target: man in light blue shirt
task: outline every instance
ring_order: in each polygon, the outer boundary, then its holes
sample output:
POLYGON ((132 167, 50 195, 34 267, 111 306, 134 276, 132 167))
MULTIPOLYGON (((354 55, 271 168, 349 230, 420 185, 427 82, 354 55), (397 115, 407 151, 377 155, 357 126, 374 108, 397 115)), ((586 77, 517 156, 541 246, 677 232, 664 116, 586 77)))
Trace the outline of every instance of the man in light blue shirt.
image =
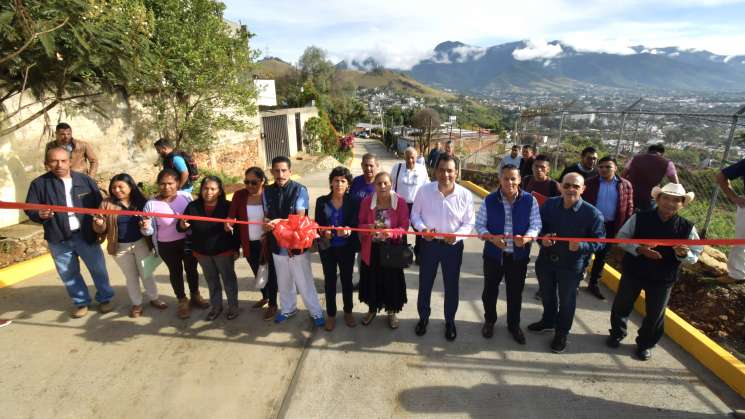
POLYGON ((529 261, 531 242, 539 233, 542 227, 538 202, 531 194, 520 189, 520 177, 519 168, 513 165, 505 165, 500 174, 500 188, 486 197, 477 214, 475 228, 485 242, 483 254, 484 286, 482 297, 485 321, 481 334, 486 338, 491 338, 497 317, 496 306, 501 280, 505 277, 507 306, 507 322, 509 331, 517 343, 525 345, 526 339, 519 325, 523 290, 529 261))
POLYGON ((175 151, 174 145, 169 139, 161 138, 154 143, 154 147, 162 159, 163 169, 174 169, 179 175, 179 192, 185 194, 191 195, 193 189, 193 185, 190 178, 189 169, 186 161, 180 152, 175 151))
POLYGON ((513 145, 510 154, 505 155, 502 159, 499 164, 498 169, 501 174, 501 169, 507 165, 512 165, 519 168, 522 158, 519 153, 520 153, 520 147, 517 145, 513 145))

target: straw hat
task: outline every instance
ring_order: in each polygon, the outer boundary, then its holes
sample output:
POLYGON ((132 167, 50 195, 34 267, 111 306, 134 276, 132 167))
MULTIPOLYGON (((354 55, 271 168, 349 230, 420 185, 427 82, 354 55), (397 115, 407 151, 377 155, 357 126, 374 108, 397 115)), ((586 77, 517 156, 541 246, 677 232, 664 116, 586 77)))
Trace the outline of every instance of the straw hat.
POLYGON ((688 205, 694 199, 695 195, 693 192, 686 192, 682 184, 676 183, 668 183, 661 188, 658 186, 656 186, 652 189, 651 194, 652 198, 656 200, 657 196, 661 193, 672 196, 683 197, 685 198, 684 205, 688 205))

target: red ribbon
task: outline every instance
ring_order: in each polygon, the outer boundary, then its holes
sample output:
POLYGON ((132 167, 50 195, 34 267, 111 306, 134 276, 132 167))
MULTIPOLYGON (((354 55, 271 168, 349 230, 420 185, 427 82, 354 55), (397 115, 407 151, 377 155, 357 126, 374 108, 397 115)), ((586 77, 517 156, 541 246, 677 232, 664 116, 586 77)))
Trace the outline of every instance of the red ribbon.
MULTIPOLYGON (((47 209, 58 212, 70 212, 87 214, 130 215, 149 217, 171 218, 189 220, 213 222, 243 224, 266 224, 262 221, 245 221, 198 216, 125 210, 115 210, 82 208, 40 204, 34 204, 0 201, 0 209, 33 210, 40 210, 47 209)), ((538 240, 545 238, 554 241, 635 244, 643 244, 653 246, 697 245, 718 245, 722 246, 745 245, 745 239, 701 239, 697 240, 659 239, 635 239, 566 237, 539 237, 533 239, 538 240)), ((290 237, 289 233, 284 233, 293 245, 304 245, 318 237, 316 232, 311 240, 309 230, 349 230, 359 232, 372 233, 380 231, 396 234, 398 229, 381 229, 323 226, 319 226, 307 217, 291 215, 290 219, 281 221, 278 225, 283 223, 282 231, 298 232, 298 237, 290 237), (296 221, 289 222, 296 217, 296 221), (300 237, 303 233, 306 237, 300 237)), ((441 238, 448 237, 479 238, 511 238, 515 236, 502 235, 458 234, 454 233, 406 231, 406 234, 441 238)), ((290 248, 307 249, 308 247, 288 247, 290 248)))

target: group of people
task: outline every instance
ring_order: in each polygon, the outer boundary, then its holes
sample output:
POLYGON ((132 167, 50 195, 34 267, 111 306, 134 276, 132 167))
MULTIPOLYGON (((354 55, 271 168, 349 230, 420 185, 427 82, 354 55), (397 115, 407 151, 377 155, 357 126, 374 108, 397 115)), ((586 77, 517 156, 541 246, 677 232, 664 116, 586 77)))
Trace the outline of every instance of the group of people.
MULTIPOLYGON (((298 292, 315 325, 330 331, 336 327, 337 282, 341 283, 344 323, 351 328, 358 323, 353 315, 355 259, 359 265, 359 301, 368 306, 361 323, 368 326, 382 310, 391 329, 399 328, 398 314, 407 302, 404 268, 383 263, 391 245, 407 244, 409 228, 417 232, 414 249, 419 277, 415 334, 425 335, 431 313, 430 297, 438 269, 443 273, 445 339, 455 340, 464 235, 476 231, 483 241, 483 337, 492 338, 497 317, 496 303, 502 279, 506 283, 507 329, 518 344, 526 343, 520 320, 523 292, 533 241, 540 237, 535 267, 543 309, 541 318, 526 327, 533 332, 555 332, 549 348, 558 353, 565 351, 575 312, 577 289, 594 253, 595 259, 587 290, 603 299, 598 283, 608 246, 588 239, 611 237, 631 239, 657 238, 698 239, 695 227, 678 213, 694 196, 685 190, 658 148, 636 157, 620 177, 613 157, 598 158, 596 149, 586 148, 579 163, 566 168, 559 181, 551 179, 549 159, 524 146, 522 158, 499 165, 499 187, 487 196, 475 214, 472 193, 457 183, 459 161, 449 152, 437 152, 432 182, 415 148, 407 148, 404 160, 393 165, 390 172, 380 171, 378 158, 373 153, 362 156, 362 175, 353 178, 348 168, 339 165, 328 174, 329 193, 316 199, 314 218, 320 227, 316 244, 323 268, 326 311, 321 306, 311 271, 310 250, 283 248, 270 231, 292 214, 308 215, 310 199, 307 187, 292 179, 292 161, 283 155, 271 161, 272 184, 259 166, 245 169, 244 186, 228 200, 220 177, 204 176, 194 200, 187 161, 166 138, 154 143, 165 167, 157 176, 158 194, 147 199, 129 174, 123 173, 111 178, 106 199, 83 167, 74 171, 76 143, 67 126, 62 124, 57 129, 58 139, 47 147, 44 161, 49 171, 32 181, 26 201, 30 203, 110 210, 128 210, 219 218, 225 222, 128 215, 110 212, 91 214, 45 210, 26 210, 31 219, 42 224, 58 272, 75 307, 71 316, 83 317, 92 301, 80 272, 79 258, 87 265, 97 290, 95 297, 101 312, 111 312, 113 295, 101 247, 103 241, 126 278, 131 317, 139 317, 144 310, 143 285, 148 305, 160 310, 166 309, 148 266, 156 258, 166 263, 173 292, 178 299, 177 316, 186 319, 194 308, 209 309, 205 319, 214 320, 223 313, 223 291, 227 298, 226 319, 238 317, 238 282, 234 264, 241 251, 256 277, 263 268, 267 279, 255 308, 264 308, 263 318, 280 324, 297 314, 298 292), (676 181, 659 188, 660 179, 639 181, 639 174, 675 176, 676 181), (208 285, 209 300, 200 296, 198 265, 208 285), (189 290, 186 295, 184 274, 189 290)), ((624 243, 623 275, 611 312, 609 346, 617 348, 627 332, 627 321, 637 296, 645 290, 647 310, 637 341, 637 356, 644 361, 663 334, 664 312, 681 263, 695 263, 702 247, 681 245, 670 247, 624 243)))

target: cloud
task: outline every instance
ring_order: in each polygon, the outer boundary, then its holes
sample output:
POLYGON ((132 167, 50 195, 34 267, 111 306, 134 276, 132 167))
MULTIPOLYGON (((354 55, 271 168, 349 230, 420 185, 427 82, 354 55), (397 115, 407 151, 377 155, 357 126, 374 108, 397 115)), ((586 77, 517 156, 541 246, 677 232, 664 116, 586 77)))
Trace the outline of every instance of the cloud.
POLYGON ((458 62, 465 62, 471 60, 477 60, 484 56, 486 52, 486 49, 478 46, 462 45, 464 46, 457 47, 453 49, 453 54, 460 56, 455 60, 458 62))
POLYGON ((521 61, 540 59, 549 59, 557 57, 562 54, 563 50, 560 44, 550 44, 543 40, 528 40, 524 48, 515 49, 512 53, 514 59, 521 61))
MULTIPOLYGON (((456 5, 444 0, 409 0, 404 3, 374 0, 341 0, 307 1, 301 12, 297 0, 274 0, 269 3, 258 0, 224 0, 227 18, 247 25, 256 35, 251 41, 254 47, 292 62, 296 61, 306 46, 317 45, 338 56, 353 54, 372 56, 382 64, 407 68, 423 57, 430 55, 433 47, 444 40, 456 40, 467 44, 489 46, 522 39, 557 39, 581 52, 603 52, 617 54, 634 54, 630 46, 643 45, 650 49, 670 46, 703 49, 722 55, 745 55, 745 26, 735 4, 745 4, 743 0, 572 0, 528 0, 506 3, 489 0, 462 0, 456 5)), ((517 56, 524 57, 549 55, 558 49, 544 44, 540 47, 524 48, 517 56)), ((457 60, 467 60, 479 56, 481 51, 464 49, 457 60)))

